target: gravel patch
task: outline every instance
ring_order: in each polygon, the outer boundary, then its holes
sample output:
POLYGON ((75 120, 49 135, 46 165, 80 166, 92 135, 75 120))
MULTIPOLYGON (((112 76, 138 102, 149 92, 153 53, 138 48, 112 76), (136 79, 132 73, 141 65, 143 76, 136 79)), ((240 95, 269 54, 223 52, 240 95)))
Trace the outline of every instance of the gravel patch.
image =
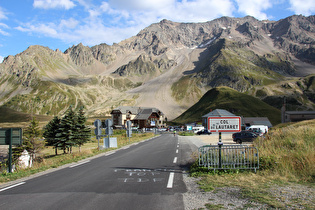
POLYGON ((229 187, 217 188, 216 190, 209 192, 205 192, 200 189, 197 183, 200 178, 189 177, 188 174, 184 174, 183 179, 185 183, 187 188, 187 192, 183 194, 183 198, 185 210, 200 209, 206 209, 205 204, 211 205, 210 209, 216 208, 229 209, 266 209, 267 205, 260 204, 253 202, 248 199, 241 197, 240 188, 234 187, 229 187))
MULTIPOLYGON (((228 187, 218 188, 214 190, 209 192, 205 192, 200 189, 197 183, 200 179, 200 178, 189 177, 187 173, 183 175, 183 179, 185 183, 187 188, 187 192, 183 194, 183 198, 185 210, 202 209, 207 209, 205 204, 208 204, 210 209, 274 209, 266 204, 261 204, 250 200, 241 196, 241 189, 236 187, 228 187)), ((292 184, 292 185, 283 187, 279 186, 275 186, 269 189, 269 193, 280 203, 283 205, 283 209, 293 210, 294 209, 315 209, 315 188, 313 187, 297 184, 292 184)))
POLYGON ((315 209, 315 188, 310 186, 301 185, 295 184, 297 185, 284 186, 286 187, 278 186, 274 187, 270 189, 270 193, 280 202, 284 203, 286 209, 315 209))

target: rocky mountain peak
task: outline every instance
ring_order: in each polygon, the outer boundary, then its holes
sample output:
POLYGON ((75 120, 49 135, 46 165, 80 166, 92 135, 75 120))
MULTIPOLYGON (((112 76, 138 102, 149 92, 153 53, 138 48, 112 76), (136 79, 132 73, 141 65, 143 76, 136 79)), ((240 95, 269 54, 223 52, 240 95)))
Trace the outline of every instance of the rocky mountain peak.
POLYGON ((68 54, 71 58, 74 63, 79 66, 88 66, 94 63, 94 59, 95 60, 92 52, 90 48, 86 46, 85 46, 81 43, 77 44, 79 45, 73 46, 65 51, 65 54, 68 54))
POLYGON ((164 19, 160 21, 160 24, 163 25, 163 24, 172 25, 174 24, 174 22, 166 19, 164 19))

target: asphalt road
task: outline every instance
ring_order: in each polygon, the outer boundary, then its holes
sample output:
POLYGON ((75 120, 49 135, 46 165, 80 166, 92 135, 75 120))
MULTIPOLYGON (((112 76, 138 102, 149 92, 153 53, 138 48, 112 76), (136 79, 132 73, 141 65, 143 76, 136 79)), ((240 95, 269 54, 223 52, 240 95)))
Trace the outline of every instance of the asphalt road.
POLYGON ((182 193, 186 192, 186 187, 181 175, 185 169, 187 163, 191 157, 192 147, 190 142, 179 142, 178 138, 170 134, 165 134, 144 142, 129 147, 106 153, 107 154, 97 158, 79 162, 62 169, 0 189, 0 209, 21 209, 25 210, 32 209, 68 209, 104 209, 108 210, 115 209, 135 209, 139 210, 144 209, 184 209, 183 198, 182 193))

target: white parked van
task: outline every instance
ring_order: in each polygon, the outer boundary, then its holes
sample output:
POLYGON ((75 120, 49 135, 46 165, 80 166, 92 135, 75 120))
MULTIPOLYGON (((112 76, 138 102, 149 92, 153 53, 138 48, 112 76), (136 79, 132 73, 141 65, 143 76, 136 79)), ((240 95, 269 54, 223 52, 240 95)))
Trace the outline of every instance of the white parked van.
POLYGON ((268 132, 268 126, 262 125, 251 125, 251 126, 246 128, 246 130, 252 131, 255 132, 259 132, 260 130, 261 134, 262 135, 268 132))
POLYGON ((205 129, 204 126, 195 126, 197 127, 193 127, 192 129, 194 133, 197 133, 199 131, 203 131, 205 129))

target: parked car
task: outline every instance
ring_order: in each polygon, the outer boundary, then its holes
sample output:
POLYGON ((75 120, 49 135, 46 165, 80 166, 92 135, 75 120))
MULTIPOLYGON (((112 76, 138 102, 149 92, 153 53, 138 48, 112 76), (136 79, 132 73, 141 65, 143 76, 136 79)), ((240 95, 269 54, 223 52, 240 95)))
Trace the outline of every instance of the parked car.
POLYGON ((197 134, 198 135, 206 134, 209 135, 212 133, 207 130, 200 130, 202 131, 198 131, 197 134))
POLYGON ((265 134, 264 131, 259 128, 251 128, 246 131, 252 132, 259 136, 263 136, 265 134))
POLYGON ((263 136, 261 135, 268 133, 268 126, 262 125, 251 125, 251 126, 246 128, 246 130, 253 131, 251 132, 259 133, 259 136, 263 136))
POLYGON ((255 140, 258 136, 258 135, 252 132, 248 131, 240 131, 242 132, 233 133, 232 135, 233 141, 239 144, 242 144, 242 142, 251 142, 255 140))

